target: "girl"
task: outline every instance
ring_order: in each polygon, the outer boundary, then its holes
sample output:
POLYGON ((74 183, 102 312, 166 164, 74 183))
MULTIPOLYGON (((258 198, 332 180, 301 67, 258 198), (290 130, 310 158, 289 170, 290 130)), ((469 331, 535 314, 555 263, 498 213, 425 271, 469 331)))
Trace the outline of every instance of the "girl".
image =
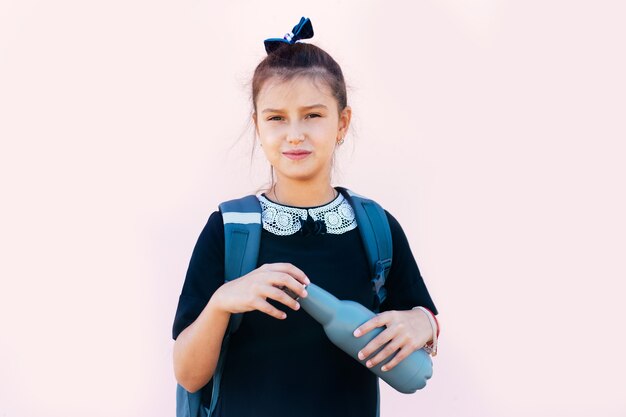
MULTIPOLYGON (((221 212, 213 211, 199 236, 190 261, 173 325, 175 375, 179 384, 190 392, 198 391, 210 382, 218 361, 221 345, 231 314, 245 313, 239 329, 232 335, 225 360, 217 405, 213 416, 228 417, 354 416, 373 417, 378 413, 378 377, 331 343, 320 325, 299 308, 299 303, 280 289, 284 286, 301 297, 306 297, 305 285, 313 282, 340 298, 354 300, 374 310, 374 300, 369 268, 352 207, 341 193, 331 185, 331 172, 335 152, 343 144, 351 119, 342 71, 333 58, 320 48, 298 40, 313 36, 310 20, 304 19, 282 40, 266 40, 267 57, 256 67, 252 82, 252 117, 261 146, 273 170, 271 187, 257 196, 262 208, 262 231, 257 270, 224 284, 224 227, 221 212)), ((436 340, 437 327, 433 318, 437 311, 425 286, 403 230, 394 217, 385 210, 391 229, 394 259, 386 282, 387 297, 380 306, 380 314, 354 331, 357 338, 377 327, 386 328, 361 351, 362 358, 367 358, 384 344, 388 346, 369 359, 367 366, 372 367, 396 353, 386 368, 391 369, 410 354, 436 340)), ((209 409, 211 390, 203 389, 202 404, 209 409)))

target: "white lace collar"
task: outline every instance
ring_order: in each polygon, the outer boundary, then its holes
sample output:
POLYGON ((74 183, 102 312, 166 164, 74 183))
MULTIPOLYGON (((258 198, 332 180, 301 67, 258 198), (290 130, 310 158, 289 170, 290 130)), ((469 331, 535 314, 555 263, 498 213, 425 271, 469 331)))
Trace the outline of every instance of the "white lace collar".
POLYGON ((319 234, 323 233, 336 234, 341 234, 354 229, 357 227, 355 216, 353 209, 343 195, 339 193, 333 201, 321 206, 310 208, 301 208, 279 204, 271 201, 261 194, 257 196, 262 207, 262 224, 264 229, 276 235, 282 236, 295 234, 304 227, 306 234, 319 234), (325 224, 325 230, 321 226, 325 224))

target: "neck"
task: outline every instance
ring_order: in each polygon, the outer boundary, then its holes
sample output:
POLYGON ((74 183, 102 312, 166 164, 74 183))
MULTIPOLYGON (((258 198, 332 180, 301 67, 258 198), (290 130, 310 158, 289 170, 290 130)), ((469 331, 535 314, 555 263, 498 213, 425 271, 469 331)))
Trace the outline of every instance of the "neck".
POLYGON ((336 197, 338 192, 331 186, 329 182, 311 183, 304 183, 297 181, 293 181, 286 179, 279 179, 267 193, 268 197, 280 204, 298 207, 308 207, 324 205, 330 202, 336 197))

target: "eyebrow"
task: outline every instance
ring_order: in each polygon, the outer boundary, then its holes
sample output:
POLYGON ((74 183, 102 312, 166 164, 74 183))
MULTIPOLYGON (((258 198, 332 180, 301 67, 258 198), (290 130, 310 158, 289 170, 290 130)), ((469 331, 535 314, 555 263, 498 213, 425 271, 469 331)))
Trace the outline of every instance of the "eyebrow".
MULTIPOLYGON (((304 106, 299 109, 304 110, 306 110, 314 108, 320 108, 328 109, 326 108, 328 107, 323 104, 312 104, 314 105, 304 106)), ((262 113, 279 112, 284 111, 280 109, 275 109, 267 108, 263 110, 262 113)))

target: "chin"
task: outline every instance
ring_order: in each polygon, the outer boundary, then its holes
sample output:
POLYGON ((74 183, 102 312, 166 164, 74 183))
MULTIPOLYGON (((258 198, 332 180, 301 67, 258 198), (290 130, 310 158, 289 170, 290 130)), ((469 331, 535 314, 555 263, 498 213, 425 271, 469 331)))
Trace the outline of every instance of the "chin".
POLYGON ((292 160, 288 162, 290 163, 274 166, 275 170, 280 176, 297 181, 308 181, 325 176, 327 172, 330 173, 330 167, 321 166, 314 164, 310 164, 305 161, 296 161, 298 162, 303 162, 294 164, 292 160))
POLYGON ((291 180, 300 181, 308 181, 320 175, 320 173, 305 171, 289 170, 280 172, 281 176, 282 176, 291 180))
POLYGON ((308 175, 302 174, 300 175, 287 175, 286 177, 292 180, 301 181, 303 182, 312 180, 313 179, 317 176, 315 175, 308 175))

